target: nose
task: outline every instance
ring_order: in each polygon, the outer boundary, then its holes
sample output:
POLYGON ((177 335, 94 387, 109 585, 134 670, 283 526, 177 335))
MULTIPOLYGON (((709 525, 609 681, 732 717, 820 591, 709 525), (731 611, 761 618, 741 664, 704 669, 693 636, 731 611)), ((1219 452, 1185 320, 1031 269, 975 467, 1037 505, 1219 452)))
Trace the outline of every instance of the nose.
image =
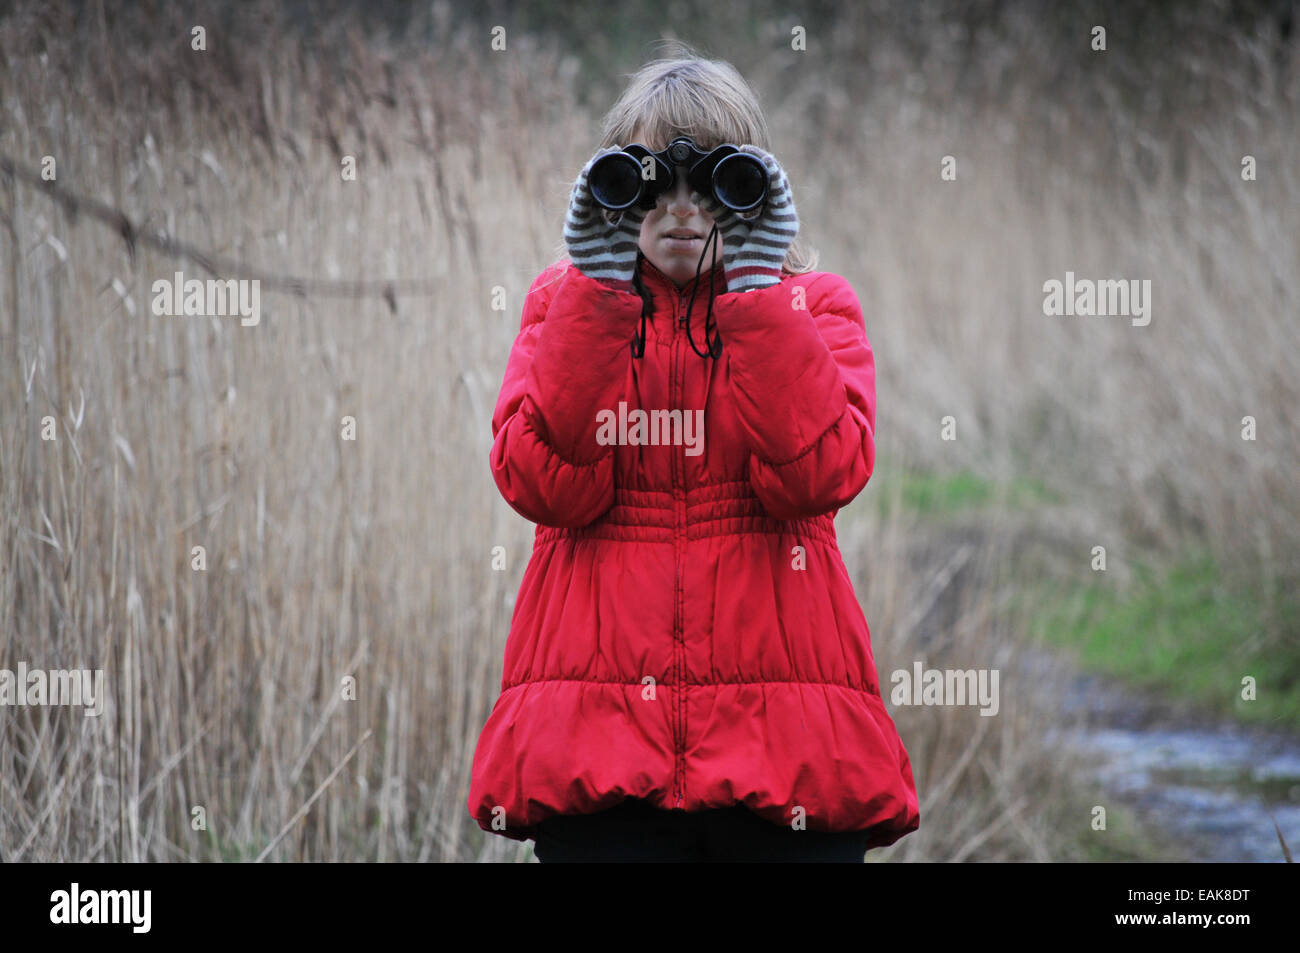
POLYGON ((691 189, 686 180, 685 169, 678 168, 674 186, 667 194, 667 213, 680 218, 689 218, 697 212, 697 206, 691 199, 691 189))

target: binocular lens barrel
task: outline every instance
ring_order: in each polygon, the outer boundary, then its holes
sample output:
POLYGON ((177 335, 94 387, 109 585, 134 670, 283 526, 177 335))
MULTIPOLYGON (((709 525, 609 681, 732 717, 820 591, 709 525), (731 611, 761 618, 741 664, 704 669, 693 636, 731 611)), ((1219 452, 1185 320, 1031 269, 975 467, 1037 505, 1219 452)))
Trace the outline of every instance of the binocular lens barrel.
POLYGON ((763 202, 767 189, 767 170, 759 160, 748 154, 737 152, 723 158, 715 167, 712 178, 713 191, 719 203, 737 212, 748 212, 763 202))
POLYGON ((588 184, 595 201, 605 208, 613 210, 625 209, 635 204, 641 198, 642 188, 641 166, 634 157, 625 152, 616 152, 599 158, 592 166, 588 175, 588 184))

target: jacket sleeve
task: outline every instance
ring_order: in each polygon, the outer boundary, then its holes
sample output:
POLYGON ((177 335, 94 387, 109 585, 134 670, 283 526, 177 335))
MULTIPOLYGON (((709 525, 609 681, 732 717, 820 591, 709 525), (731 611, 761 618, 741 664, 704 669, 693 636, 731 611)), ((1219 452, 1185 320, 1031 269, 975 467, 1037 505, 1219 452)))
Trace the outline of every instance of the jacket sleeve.
POLYGON ((770 515, 779 519, 811 518, 843 507, 864 488, 874 468, 875 380, 874 359, 857 296, 844 278, 826 273, 806 284, 787 281, 755 291, 722 295, 715 302, 715 313, 737 411, 750 442, 749 478, 755 492, 770 515))
POLYGON ((617 401, 625 398, 631 356, 629 346, 640 317, 641 299, 635 294, 616 290, 571 268, 561 272, 558 266, 546 270, 535 280, 525 300, 519 333, 513 345, 492 422, 494 440, 490 456, 491 472, 502 495, 515 510, 529 520, 546 526, 579 527, 594 521, 612 505, 614 497, 613 447, 598 445, 596 415, 602 409, 617 410, 617 401))

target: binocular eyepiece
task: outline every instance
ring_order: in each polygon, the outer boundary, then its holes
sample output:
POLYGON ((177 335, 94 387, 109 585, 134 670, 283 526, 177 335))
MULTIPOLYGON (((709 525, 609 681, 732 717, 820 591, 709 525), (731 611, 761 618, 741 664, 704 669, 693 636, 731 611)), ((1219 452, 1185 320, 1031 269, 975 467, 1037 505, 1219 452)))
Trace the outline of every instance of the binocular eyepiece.
POLYGON ((588 174, 588 182, 594 201, 608 210, 623 210, 636 205, 645 210, 653 209, 660 194, 675 188, 676 166, 684 166, 689 187, 700 194, 713 197, 719 204, 741 214, 757 208, 765 199, 768 186, 767 169, 758 158, 730 144, 723 144, 708 152, 699 149, 690 137, 676 137, 662 152, 652 152, 641 144, 631 144, 619 152, 608 153, 595 161, 588 174))

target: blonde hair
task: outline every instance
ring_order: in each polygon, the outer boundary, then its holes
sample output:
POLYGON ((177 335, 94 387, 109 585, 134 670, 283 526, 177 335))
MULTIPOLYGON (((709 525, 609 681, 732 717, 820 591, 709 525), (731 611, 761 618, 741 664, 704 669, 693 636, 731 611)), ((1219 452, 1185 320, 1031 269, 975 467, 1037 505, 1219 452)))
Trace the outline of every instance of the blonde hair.
MULTIPOLYGON (((669 41, 676 47, 672 55, 651 61, 632 74, 628 86, 603 119, 600 149, 640 142, 655 152, 664 149, 673 138, 683 135, 691 137, 699 148, 709 150, 723 143, 752 144, 770 152, 768 128, 755 93, 732 64, 725 61, 703 58, 682 41, 669 41)), ((805 243, 801 227, 785 257, 782 269, 785 274, 802 274, 816 267, 818 255, 805 243)))

